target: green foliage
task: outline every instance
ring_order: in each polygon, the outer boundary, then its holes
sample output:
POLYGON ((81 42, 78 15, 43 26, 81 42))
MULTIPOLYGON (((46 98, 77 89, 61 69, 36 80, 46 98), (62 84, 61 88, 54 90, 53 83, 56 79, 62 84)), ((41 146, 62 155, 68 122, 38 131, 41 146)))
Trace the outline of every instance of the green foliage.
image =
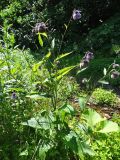
MULTIPOLYGON (((120 155, 120 149, 118 145, 116 145, 120 143, 119 133, 111 133, 111 134, 104 136, 101 138, 101 136, 98 136, 98 138, 93 139, 92 145, 92 149, 93 148, 95 152, 95 156, 94 159, 98 160, 102 159, 100 160, 115 159, 115 160, 119 159, 120 155)), ((114 121, 118 123, 119 125, 120 123, 120 116, 118 115, 114 115, 112 119, 114 121)), ((93 159, 91 158, 90 158, 91 160, 93 159)))
MULTIPOLYGON (((49 7, 43 12, 42 11, 46 2, 41 0, 31 1, 25 1, 15 0, 3 10, 1 12, 1 17, 6 20, 2 29, 2 39, 0 42, 0 115, 1 119, 0 124, 0 158, 7 160, 18 160, 16 159, 25 160, 32 159, 49 160, 53 159, 60 160, 80 160, 78 159, 84 160, 86 157, 93 158, 98 156, 97 152, 94 143, 95 139, 103 141, 105 136, 109 136, 108 134, 112 132, 119 133, 119 128, 118 124, 112 121, 109 121, 102 117, 95 111, 86 107, 87 100, 84 98, 79 98, 79 105, 77 104, 78 109, 77 110, 68 103, 69 99, 76 98, 79 93, 79 87, 74 78, 66 76, 72 71, 75 72, 75 70, 79 65, 74 62, 65 66, 59 65, 73 52, 69 52, 59 55, 55 59, 54 55, 56 47, 55 40, 49 35, 45 33, 38 33, 38 39, 42 49, 43 45, 43 37, 47 38, 49 42, 49 36, 50 36, 50 44, 53 44, 47 48, 47 52, 36 61, 30 53, 30 50, 20 50, 15 44, 15 38, 12 29, 16 29, 17 24, 21 25, 18 31, 22 30, 26 32, 21 32, 21 35, 17 34, 15 35, 18 39, 24 36, 28 36, 28 32, 32 33, 27 27, 32 24, 36 23, 38 19, 43 17, 43 13, 45 13, 43 20, 47 19, 51 14, 53 15, 54 10, 48 15, 47 10, 49 7), (40 16, 37 12, 36 7, 38 3, 41 8, 40 16), (32 16, 28 17, 28 12, 33 14, 32 16), (37 19, 33 17, 38 15, 37 19), (13 21, 13 25, 7 25, 12 23, 13 21), (33 9, 36 14, 34 15, 33 9), (94 148, 95 152, 91 149, 94 148), (25 29, 25 23, 27 28, 25 29), (31 9, 32 6, 32 13, 31 9)), ((61 1, 56 1, 55 6, 58 15, 64 11, 61 1)), ((118 155, 117 147, 114 147, 117 157, 118 155)), ((108 157, 114 156, 110 149, 110 154, 108 157)), ((20 45, 26 41, 22 40, 20 45)), ((59 18, 57 22, 61 23, 59 18)), ((55 21, 51 20, 51 24, 55 21)), ((30 38, 32 42, 31 35, 30 38)), ((113 94, 111 93, 113 99, 113 94)))
POLYGON ((117 96, 111 91, 107 91, 107 90, 101 88, 97 88, 97 90, 96 88, 92 95, 93 101, 95 101, 95 103, 102 105, 115 106, 117 104, 118 100, 117 96))
MULTIPOLYGON (((39 47, 38 43, 37 36, 31 32, 36 23, 42 21, 47 22, 49 30, 50 35, 53 29, 57 29, 56 34, 54 35, 56 38, 57 43, 56 48, 60 43, 59 38, 61 37, 61 33, 64 30, 63 25, 64 24, 69 20, 72 14, 73 9, 76 8, 80 9, 82 12, 82 16, 81 21, 82 23, 77 26, 76 27, 76 22, 73 22, 70 29, 71 30, 66 36, 67 40, 63 43, 65 46, 69 46, 69 48, 75 44, 76 46, 76 42, 79 42, 82 35, 87 35, 91 28, 95 28, 96 26, 101 25, 101 20, 103 21, 107 19, 111 16, 118 12, 119 12, 119 8, 120 4, 119 0, 110 1, 105 1, 95 0, 94 2, 90 2, 87 0, 78 1, 74 0, 72 1, 64 0, 55 0, 57 1, 51 0, 46 1, 44 0, 25 0, 21 1, 21 0, 8 1, 4 2, 4 0, 1 0, 0 4, 1 8, 0 17, 1 17, 2 25, 5 20, 7 20, 8 25, 13 23, 12 29, 15 33, 16 42, 20 41, 19 42, 19 45, 22 46, 30 47, 31 49, 39 47), (93 16, 96 14, 96 17, 93 16), (68 38, 70 39, 68 42, 68 38)), ((111 46, 111 40, 113 36, 115 41, 117 36, 118 37, 120 36, 119 35, 115 33, 118 32, 119 28, 119 24, 114 27, 113 26, 115 22, 115 25, 118 18, 113 18, 112 22, 110 22, 106 28, 106 24, 104 28, 97 29, 95 30, 95 34, 93 30, 88 37, 88 41, 85 40, 85 43, 84 48, 86 45, 90 48, 92 47, 96 49, 103 47, 103 44, 107 43, 108 46, 107 40, 108 41, 109 41, 111 46), (98 42, 99 39, 99 44, 98 42)), ((82 41, 84 39, 82 38, 81 38, 82 41)), ((81 47, 81 43, 79 46, 81 47)), ((79 48, 78 46, 78 50, 79 52, 79 48)), ((109 48, 109 46, 106 47, 109 48)))
POLYGON ((82 50, 86 49, 85 50, 90 48, 91 46, 95 51, 96 49, 96 54, 98 54, 100 56, 104 55, 104 57, 107 57, 111 55, 111 56, 116 55, 117 52, 118 54, 118 48, 120 44, 119 38, 120 34, 120 27, 119 29, 120 21, 120 16, 118 13, 111 18, 102 24, 98 27, 94 29, 91 30, 88 35, 84 38, 80 44, 82 50), (117 48, 114 46, 118 46, 117 48))

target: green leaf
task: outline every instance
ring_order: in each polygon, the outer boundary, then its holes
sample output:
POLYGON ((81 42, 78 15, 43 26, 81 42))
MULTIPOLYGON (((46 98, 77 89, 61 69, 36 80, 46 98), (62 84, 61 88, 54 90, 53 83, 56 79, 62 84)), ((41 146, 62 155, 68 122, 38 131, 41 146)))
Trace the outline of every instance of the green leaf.
POLYGON ((38 34, 38 38, 40 46, 43 47, 43 41, 41 36, 39 32, 38 34))
POLYGON ((51 48, 54 49, 55 45, 55 38, 54 38, 51 43, 51 48))
POLYGON ((59 107, 59 111, 64 111, 65 113, 74 114, 75 112, 74 108, 70 105, 67 104, 63 105, 60 109, 59 107))
POLYGON ((36 72, 40 67, 43 63, 41 60, 40 62, 33 65, 33 72, 36 72))
POLYGON ((103 71, 105 77, 106 73, 107 75, 107 71, 105 67, 103 71))
POLYGON ((40 128, 40 127, 36 119, 34 118, 32 118, 26 122, 23 122, 22 125, 28 126, 34 128, 40 128))
POLYGON ((94 156, 96 154, 94 152, 89 145, 85 142, 81 142, 82 148, 84 154, 87 154, 91 156, 94 156))
POLYGON ((44 37, 48 38, 47 33, 45 32, 41 33, 40 31, 40 35, 44 36, 44 37))
POLYGON ((19 156, 28 156, 28 150, 27 149, 23 151, 22 151, 19 156))
POLYGON ((61 55, 57 57, 54 61, 57 61, 71 54, 72 53, 74 52, 69 52, 67 53, 61 54, 61 55))
POLYGON ((116 132, 120 131, 120 129, 117 123, 110 121, 104 121, 103 126, 103 128, 99 131, 97 132, 104 133, 116 132))
POLYGON ((40 100, 38 99, 43 99, 43 96, 41 96, 37 94, 32 94, 34 95, 27 95, 26 97, 31 99, 40 100))
POLYGON ((102 81, 98 81, 99 83, 106 84, 106 85, 110 83, 109 82, 101 80, 102 81))
POLYGON ((96 125, 98 123, 105 120, 105 118, 102 118, 100 114, 98 114, 95 110, 91 109, 89 109, 82 115, 87 122, 88 125, 92 127, 96 125))
POLYGON ((84 68, 78 71, 77 74, 77 75, 86 70, 88 67, 87 67, 85 68, 84 68))
POLYGON ((46 62, 49 58, 51 56, 51 52, 48 52, 43 58, 41 61, 33 65, 33 71, 36 72, 42 65, 42 64, 46 63, 46 62))
POLYGON ((60 80, 64 75, 68 74, 71 70, 75 68, 75 66, 69 66, 71 67, 67 67, 60 70, 55 74, 55 78, 56 80, 60 80))
POLYGON ((83 110, 84 110, 84 109, 86 105, 86 98, 82 97, 80 97, 78 101, 80 106, 80 109, 83 110))
POLYGON ((39 148, 39 156, 40 160, 45 160, 46 158, 46 154, 49 150, 50 148, 51 150, 51 147, 48 143, 47 145, 45 144, 43 145, 39 148))
POLYGON ((66 30, 67 30, 68 27, 65 23, 64 25, 66 30))

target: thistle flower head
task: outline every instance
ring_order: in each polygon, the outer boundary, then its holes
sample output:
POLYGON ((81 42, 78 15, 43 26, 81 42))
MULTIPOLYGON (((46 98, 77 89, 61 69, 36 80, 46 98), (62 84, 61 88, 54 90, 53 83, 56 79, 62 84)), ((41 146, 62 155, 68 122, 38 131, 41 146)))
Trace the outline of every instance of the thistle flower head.
POLYGON ((14 90, 11 96, 11 99, 16 99, 17 97, 16 92, 14 90))
POLYGON ((111 78, 114 79, 118 78, 120 75, 120 73, 117 71, 113 71, 111 74, 111 78))
POLYGON ((79 20, 81 17, 81 13, 80 12, 82 11, 78 10, 74 9, 76 10, 73 10, 73 12, 72 16, 73 20, 79 20))
POLYGON ((46 31, 47 28, 45 23, 43 22, 39 23, 36 23, 35 28, 34 26, 34 30, 36 33, 41 32, 42 32, 42 33, 46 31))
POLYGON ((112 66, 114 69, 118 67, 120 67, 120 65, 115 63, 113 63, 112 66))
POLYGON ((90 61, 91 60, 95 57, 94 56, 92 52, 88 51, 87 51, 84 58, 90 61))

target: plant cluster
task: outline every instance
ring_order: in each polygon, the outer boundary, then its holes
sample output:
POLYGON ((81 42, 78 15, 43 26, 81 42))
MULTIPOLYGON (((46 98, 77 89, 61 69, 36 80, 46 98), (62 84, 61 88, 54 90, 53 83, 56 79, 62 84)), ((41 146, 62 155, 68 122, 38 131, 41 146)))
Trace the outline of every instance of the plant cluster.
MULTIPOLYGON (((93 58, 93 52, 88 51, 80 62, 80 63, 62 68, 59 65, 64 58, 72 54, 72 52, 61 54, 55 57, 54 53, 55 43, 54 38, 51 42, 48 50, 39 61, 36 62, 33 57, 25 51, 20 51, 17 46, 14 47, 15 40, 13 32, 9 33, 9 26, 5 25, 2 29, 3 33, 3 39, 0 44, 0 108, 1 110, 0 115, 1 119, 0 124, 0 153, 1 159, 15 159, 26 160, 30 159, 51 160, 51 159, 58 160, 74 160, 84 160, 86 157, 91 158, 95 158, 95 152, 91 147, 95 139, 103 140, 105 136, 112 132, 119 132, 119 127, 117 123, 102 117, 95 111, 86 107, 87 99, 83 98, 79 98, 79 109, 77 110, 69 104, 69 100, 78 90, 77 85, 74 79, 68 78, 71 84, 67 85, 67 81, 68 77, 66 77, 70 72, 77 68, 81 72, 85 70, 89 63, 93 58), (87 66, 84 65, 87 60, 87 66)), ((48 39, 48 36, 46 32, 47 28, 44 22, 40 22, 35 25, 33 31, 37 33, 39 42, 41 47, 44 47, 43 38, 44 37, 48 39)), ((73 20, 78 20, 81 18, 81 14, 79 10, 74 10, 72 16, 71 16, 73 20)), ((58 50, 61 51, 61 47, 64 41, 64 38, 70 23, 66 25, 66 29, 64 33, 58 50)))
POLYGON ((118 102, 118 97, 116 96, 117 95, 112 92, 113 91, 108 91, 106 90, 101 88, 97 88, 97 90, 96 88, 92 95, 93 100, 96 104, 103 105, 112 106, 116 106, 118 102))

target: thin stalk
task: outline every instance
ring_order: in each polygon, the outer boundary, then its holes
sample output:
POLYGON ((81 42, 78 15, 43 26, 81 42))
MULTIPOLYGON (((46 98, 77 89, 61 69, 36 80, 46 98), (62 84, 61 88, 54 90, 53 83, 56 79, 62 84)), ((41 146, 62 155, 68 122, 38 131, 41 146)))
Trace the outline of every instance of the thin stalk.
POLYGON ((65 30, 62 37, 59 49, 59 53, 58 51, 59 55, 62 47, 63 41, 69 27, 72 17, 71 17, 68 23, 67 27, 65 27, 65 30))

